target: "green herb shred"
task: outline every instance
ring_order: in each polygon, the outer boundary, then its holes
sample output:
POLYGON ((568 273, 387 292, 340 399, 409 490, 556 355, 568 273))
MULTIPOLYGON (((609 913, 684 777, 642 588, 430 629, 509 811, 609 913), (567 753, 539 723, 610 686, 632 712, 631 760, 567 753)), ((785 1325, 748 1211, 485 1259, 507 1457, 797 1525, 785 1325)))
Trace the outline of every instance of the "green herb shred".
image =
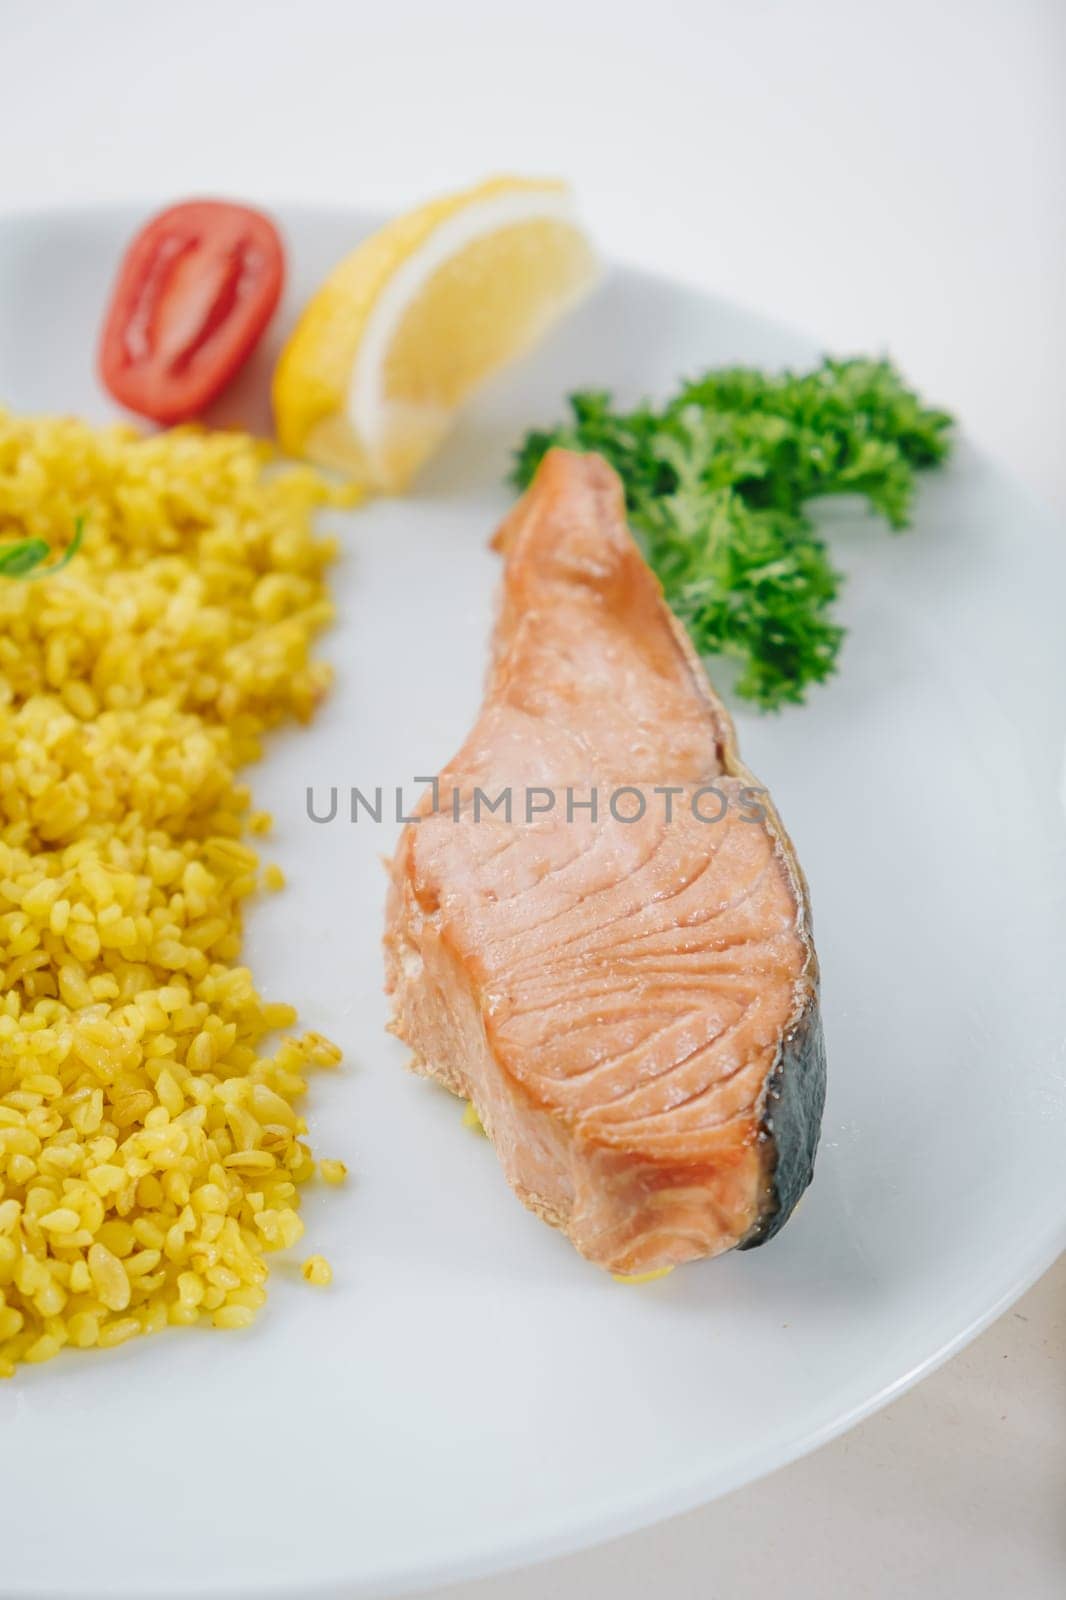
POLYGON ((618 472, 625 486, 630 521, 674 611, 685 624, 700 654, 731 657, 738 665, 737 692, 766 710, 803 701, 808 685, 825 681, 835 669, 844 633, 831 614, 842 581, 805 507, 812 499, 835 494, 858 494, 896 530, 908 526, 917 469, 934 466, 949 454, 952 419, 947 413, 925 407, 888 361, 827 359, 811 373, 774 375, 748 368, 722 368, 686 384, 665 405, 618 412, 606 392, 584 391, 570 396, 572 420, 549 431, 530 431, 517 452, 512 481, 527 486, 545 452, 554 446, 601 453, 618 472))
POLYGON ((82 541, 84 529, 84 518, 77 518, 72 538, 58 559, 49 563, 48 559, 52 552, 52 548, 45 539, 35 536, 7 543, 0 543, 0 577, 21 578, 36 578, 49 576, 63 569, 78 551, 82 541))

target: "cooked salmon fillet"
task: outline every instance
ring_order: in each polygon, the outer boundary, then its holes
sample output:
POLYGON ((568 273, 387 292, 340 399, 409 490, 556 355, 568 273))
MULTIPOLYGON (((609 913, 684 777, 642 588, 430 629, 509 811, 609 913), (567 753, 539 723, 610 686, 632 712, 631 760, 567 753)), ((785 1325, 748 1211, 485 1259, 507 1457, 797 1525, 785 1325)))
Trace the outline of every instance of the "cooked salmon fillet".
POLYGON ((639 1273, 762 1242, 782 1225, 811 1176, 823 1102, 825 1070, 807 889, 787 836, 768 797, 737 757, 734 728, 627 529, 621 483, 602 458, 553 449, 495 539, 505 558, 503 591, 484 703, 473 731, 403 834, 391 867, 385 947, 395 1031, 412 1049, 415 1067, 471 1101, 520 1200, 567 1235, 583 1256, 620 1274, 639 1273))

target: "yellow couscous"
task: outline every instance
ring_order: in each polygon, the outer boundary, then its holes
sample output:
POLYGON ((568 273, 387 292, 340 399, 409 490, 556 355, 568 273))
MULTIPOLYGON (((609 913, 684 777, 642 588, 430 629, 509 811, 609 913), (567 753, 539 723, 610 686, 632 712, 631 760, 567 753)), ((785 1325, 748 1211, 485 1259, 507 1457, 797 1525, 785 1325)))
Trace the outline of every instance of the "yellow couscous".
POLYGON ((309 1067, 335 1065, 341 1053, 319 1035, 288 1036, 267 1051, 267 1036, 296 1022, 292 1007, 262 1000, 240 959, 242 902, 259 884, 259 859, 243 838, 270 830, 236 774, 259 756, 263 732, 285 719, 308 719, 328 684, 328 669, 310 656, 312 638, 331 616, 323 575, 335 548, 312 529, 315 512, 340 496, 309 469, 272 466, 266 449, 244 435, 180 430, 152 437, 65 420, 23 420, 0 412, 0 542, 42 536, 59 551, 83 518, 83 547, 63 571, 36 581, 0 577, 0 1376, 55 1355, 64 1345, 107 1348, 169 1324, 244 1327, 265 1300, 266 1253, 299 1240, 298 1187, 315 1169, 296 1107, 309 1067))

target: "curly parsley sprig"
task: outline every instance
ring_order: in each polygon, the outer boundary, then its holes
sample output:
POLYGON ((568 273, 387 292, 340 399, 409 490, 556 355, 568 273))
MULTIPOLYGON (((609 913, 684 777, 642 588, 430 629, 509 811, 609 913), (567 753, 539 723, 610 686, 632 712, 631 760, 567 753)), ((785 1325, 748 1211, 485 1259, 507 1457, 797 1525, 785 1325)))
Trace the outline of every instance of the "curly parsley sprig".
POLYGON ((545 452, 554 445, 601 453, 618 471, 625 486, 630 518, 670 603, 703 654, 728 656, 738 663, 737 692, 767 710, 803 701, 808 685, 823 682, 834 671, 845 632, 831 617, 842 579, 805 508, 808 501, 834 494, 859 494, 897 530, 908 526, 917 470, 940 463, 949 452, 952 420, 947 413, 925 407, 888 361, 826 360, 811 373, 774 375, 747 368, 718 369, 684 385, 666 405, 618 412, 606 392, 586 391, 570 396, 572 420, 548 431, 530 431, 516 454, 513 481, 525 487, 545 452))

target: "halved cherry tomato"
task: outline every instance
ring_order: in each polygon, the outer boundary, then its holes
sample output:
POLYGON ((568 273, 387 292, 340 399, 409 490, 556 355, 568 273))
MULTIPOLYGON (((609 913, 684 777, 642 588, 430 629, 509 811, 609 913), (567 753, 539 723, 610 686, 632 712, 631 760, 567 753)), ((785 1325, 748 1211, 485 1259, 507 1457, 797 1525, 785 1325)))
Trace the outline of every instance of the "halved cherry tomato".
POLYGON ((219 394, 250 355, 276 309, 284 276, 284 254, 277 230, 267 217, 243 206, 217 201, 192 201, 173 206, 152 219, 133 240, 123 259, 108 310, 99 351, 99 373, 108 390, 123 406, 163 424, 194 418, 219 394))

